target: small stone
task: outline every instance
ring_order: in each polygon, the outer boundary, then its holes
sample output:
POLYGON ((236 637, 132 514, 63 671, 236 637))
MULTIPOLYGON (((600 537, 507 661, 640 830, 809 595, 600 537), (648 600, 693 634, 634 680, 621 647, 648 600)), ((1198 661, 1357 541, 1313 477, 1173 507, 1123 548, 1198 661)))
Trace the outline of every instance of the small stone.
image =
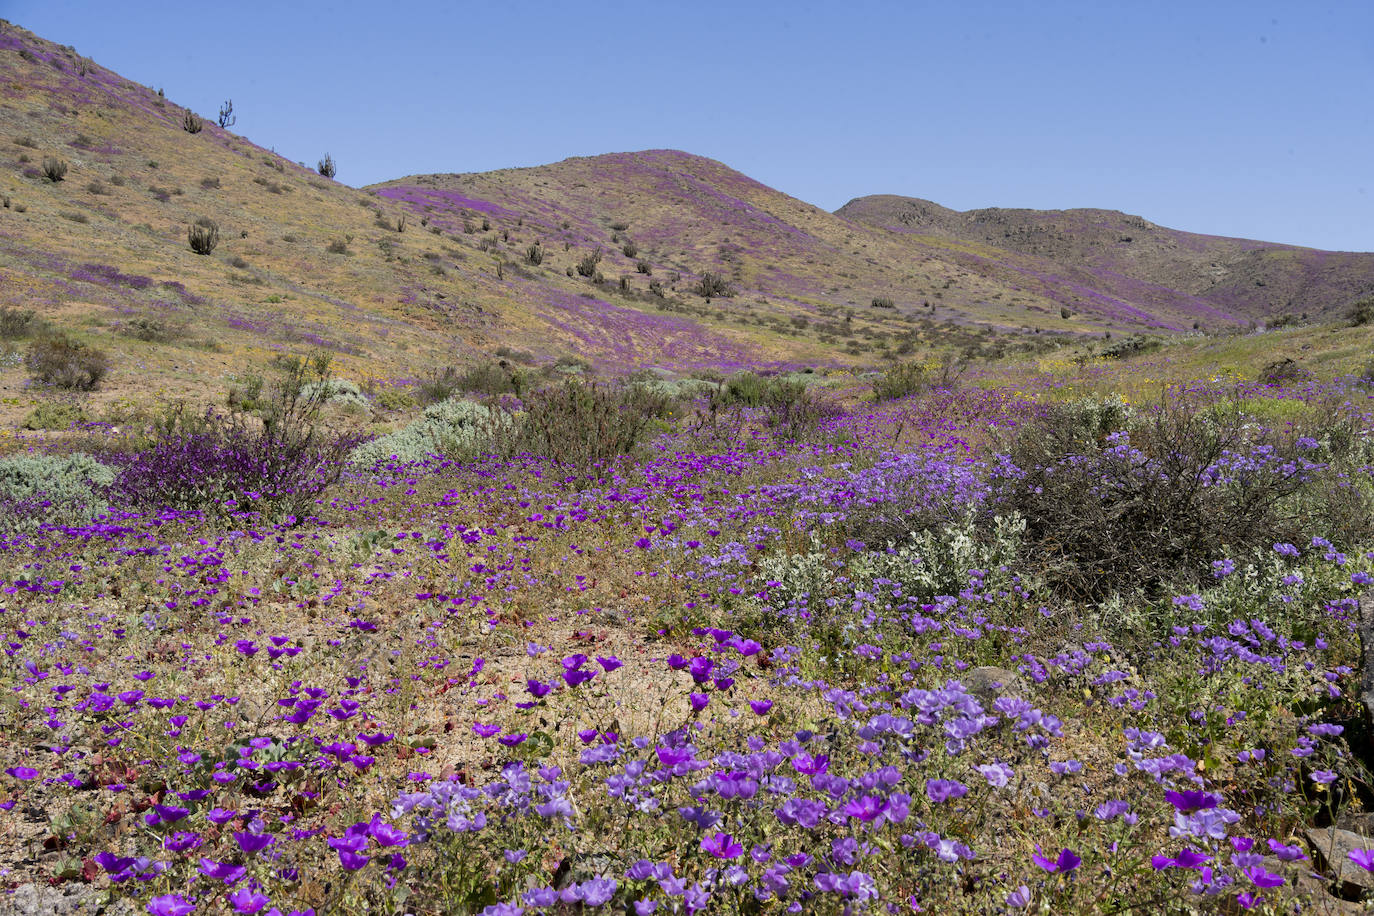
POLYGON ((1374 874, 1355 864, 1348 856, 1352 850, 1370 848, 1371 840, 1357 833, 1332 827, 1324 828, 1308 828, 1304 833, 1313 850, 1315 863, 1336 881, 1337 887, 1343 897, 1351 898, 1359 895, 1362 891, 1374 889, 1374 874))
POLYGON ((1004 668, 989 666, 981 666, 961 673, 958 678, 968 692, 984 700, 990 700, 1005 693, 1019 693, 1024 691, 1025 685, 1018 673, 1004 668))

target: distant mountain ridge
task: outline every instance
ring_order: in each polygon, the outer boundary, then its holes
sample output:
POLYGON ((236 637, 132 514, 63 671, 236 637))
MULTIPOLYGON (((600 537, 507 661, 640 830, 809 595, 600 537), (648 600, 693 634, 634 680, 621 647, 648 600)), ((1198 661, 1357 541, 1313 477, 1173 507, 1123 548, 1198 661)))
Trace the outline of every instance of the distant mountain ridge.
POLYGON ((840 216, 900 233, 916 233, 985 244, 1079 268, 1101 276, 1109 285, 1114 274, 1170 288, 1248 318, 1261 319, 1291 312, 1325 315, 1347 308, 1350 302, 1374 289, 1374 253, 1325 251, 1260 241, 1191 233, 1159 226, 1139 216, 1103 209, 1040 210, 995 208, 955 211, 927 200, 889 195, 874 195, 854 199, 835 212, 840 216))

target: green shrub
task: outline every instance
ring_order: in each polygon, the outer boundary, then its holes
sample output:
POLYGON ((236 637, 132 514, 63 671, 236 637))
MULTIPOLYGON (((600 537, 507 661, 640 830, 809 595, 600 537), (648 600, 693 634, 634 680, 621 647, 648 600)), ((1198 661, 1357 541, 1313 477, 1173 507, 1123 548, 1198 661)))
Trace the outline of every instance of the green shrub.
POLYGON ((0 531, 32 529, 44 522, 63 524, 82 524, 105 512, 109 506, 103 491, 115 481, 116 472, 83 452, 60 456, 13 456, 0 460, 0 531))
POLYGON ((418 382, 417 391, 420 402, 426 404, 436 404, 447 400, 459 392, 462 373, 455 367, 450 366, 432 370, 418 382))
POLYGON ((1131 335, 1107 346, 1101 352, 1102 357, 1112 359, 1122 359, 1132 356, 1143 354, 1159 348, 1162 344, 1158 339, 1139 335, 1131 335))
POLYGON ((526 248, 525 259, 528 264, 535 266, 542 264, 545 254, 541 244, 537 241, 526 248))
POLYGON ((35 381, 62 389, 79 390, 89 390, 95 387, 109 370, 109 360, 103 351, 61 335, 36 340, 30 347, 25 360, 30 375, 35 381))
POLYGON ((768 393, 770 381, 753 372, 745 370, 730 376, 721 387, 715 400, 719 407, 728 407, 736 405, 751 407, 759 407, 763 405, 768 393))
POLYGON ((915 363, 896 363, 889 367, 877 378, 873 381, 874 400, 883 401, 900 399, 924 391, 928 384, 925 366, 915 363))
POLYGON ((1374 324, 1374 295, 1356 302, 1349 311, 1348 316, 1352 326, 1361 326, 1374 324))
POLYGON ((188 110, 184 114, 182 122, 183 129, 187 132, 193 134, 199 133, 203 128, 203 121, 192 112, 188 110))
POLYGON ((80 405, 67 402, 52 402, 39 404, 26 416, 22 423, 22 428, 32 430, 67 430, 75 425, 86 421, 87 417, 84 410, 80 405))
POLYGON ((53 157, 45 157, 42 163, 42 172, 45 178, 52 183, 56 183, 63 180, 68 170, 68 164, 63 160, 53 157))
POLYGON ((485 364, 469 368, 457 378, 457 389, 476 394, 495 395, 510 393, 519 397, 526 384, 524 374, 520 370, 492 364, 485 364))
POLYGON ((376 403, 385 410, 405 410, 415 407, 417 402, 413 394, 405 388, 393 387, 386 387, 376 392, 375 397, 376 403))
POLYGON ((337 170, 335 162, 327 151, 325 155, 317 164, 317 172, 325 178, 332 179, 335 177, 337 170))
POLYGON ((895 309, 895 302, 889 297, 874 297, 871 301, 872 308, 889 309, 895 309))
POLYGON ((429 406, 419 418, 402 429, 358 446, 349 454, 348 463, 356 467, 369 468, 394 460, 404 463, 424 460, 433 455, 452 457, 470 457, 491 448, 493 426, 501 419, 488 408, 470 401, 453 398, 429 406))
POLYGON ((632 454, 655 424, 656 418, 666 415, 671 407, 667 398, 642 386, 606 386, 570 379, 562 384, 534 392, 524 399, 524 409, 508 427, 497 431, 498 449, 504 455, 532 455, 547 458, 587 476, 601 475, 617 456, 632 454))

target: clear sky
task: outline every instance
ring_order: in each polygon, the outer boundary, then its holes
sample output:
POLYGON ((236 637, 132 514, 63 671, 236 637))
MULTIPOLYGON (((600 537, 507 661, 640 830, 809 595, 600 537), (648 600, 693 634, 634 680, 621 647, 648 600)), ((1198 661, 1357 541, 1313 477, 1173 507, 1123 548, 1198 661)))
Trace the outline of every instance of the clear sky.
POLYGON ((950 207, 1099 207, 1125 210, 1175 228, 1336 249, 1374 251, 1374 0, 1287 2, 1218 0, 975 2, 715 2, 601 2, 280 0, 212 3, 126 0, 0 0, 0 14, 212 118, 223 100, 232 97, 242 134, 293 159, 313 163, 329 150, 339 165, 338 179, 356 186, 422 172, 463 172, 547 163, 575 155, 671 147, 715 158, 779 190, 830 210, 871 192, 924 197, 950 207))

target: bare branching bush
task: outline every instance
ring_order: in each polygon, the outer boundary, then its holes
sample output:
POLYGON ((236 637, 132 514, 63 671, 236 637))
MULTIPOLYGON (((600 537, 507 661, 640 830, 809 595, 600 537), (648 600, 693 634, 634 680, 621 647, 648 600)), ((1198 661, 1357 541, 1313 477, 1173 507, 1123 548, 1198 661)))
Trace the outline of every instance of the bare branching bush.
POLYGON ((270 381, 265 387, 258 380, 256 397, 238 402, 228 416, 212 412, 201 415, 175 410, 158 423, 148 447, 128 459, 118 481, 122 492, 145 495, 152 504, 220 513, 254 509, 274 517, 299 522, 308 516, 322 493, 340 480, 349 453, 358 443, 359 437, 333 431, 322 421, 322 410, 335 391, 330 382, 330 360, 326 354, 307 357, 287 357, 277 361, 270 381))
POLYGON ((37 317, 37 313, 31 309, 25 310, 3 305, 0 309, 0 340, 15 340, 36 336, 44 331, 45 323, 37 317))
POLYGON ((56 183, 64 180, 68 170, 68 165, 65 161, 55 157, 44 157, 42 164, 42 174, 49 182, 56 183))
POLYGON ((102 351, 61 334, 36 340, 29 348, 25 360, 30 377, 36 382, 67 390, 91 390, 104 378, 110 367, 109 359, 102 351))
POLYGON ((1312 508, 1330 502, 1320 495, 1330 482, 1324 465, 1317 461, 1318 438, 1297 436, 1294 431, 1257 429, 1237 404, 1201 405, 1173 401, 1133 416, 1127 409, 1089 410, 1082 403, 1052 407, 1041 420, 1018 426, 1003 447, 1011 462, 995 480, 998 507, 1018 512, 1027 522, 1027 543, 1043 564, 1047 581, 1065 594, 1088 599, 1138 592, 1153 594, 1197 580, 1210 559, 1297 538, 1311 527, 1324 527, 1312 508))
POLYGON ((192 225, 188 227, 188 244, 195 253, 202 255, 209 255, 217 246, 219 239, 219 228, 216 222, 206 217, 201 217, 192 225))
POLYGON ((200 132, 203 128, 203 121, 192 112, 188 110, 184 114, 182 122, 182 127, 187 133, 196 134, 200 132))
POLYGON ((232 126, 236 123, 236 116, 233 111, 233 104, 231 99, 225 101, 221 106, 218 113, 218 123, 221 129, 226 129, 232 126))
POLYGON ((150 316, 139 316, 130 319, 120 325, 117 330, 123 335, 147 342, 166 343, 184 337, 187 331, 186 321, 150 316))
POLYGON ((1293 359, 1285 357, 1274 361, 1268 364, 1260 371, 1259 379, 1263 384, 1278 385, 1307 382, 1313 380, 1313 374, 1293 359))
POLYGON ((533 266, 537 266, 543 263, 545 255, 542 245, 536 241, 527 248, 525 254, 525 262, 533 266))
POLYGON ((337 172, 336 164, 331 155, 327 151, 325 155, 317 164, 317 172, 322 176, 329 179, 333 179, 337 172))

